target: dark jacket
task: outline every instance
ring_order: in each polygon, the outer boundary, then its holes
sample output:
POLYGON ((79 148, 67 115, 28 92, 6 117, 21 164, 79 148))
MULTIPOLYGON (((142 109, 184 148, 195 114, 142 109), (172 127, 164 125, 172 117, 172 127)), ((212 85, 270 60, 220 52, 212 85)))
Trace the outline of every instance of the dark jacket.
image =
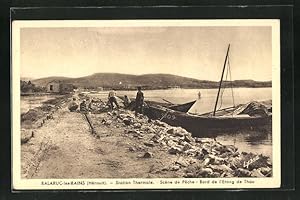
POLYGON ((138 90, 136 97, 136 99, 135 100, 137 105, 142 105, 144 101, 144 96, 143 92, 139 91, 138 90))

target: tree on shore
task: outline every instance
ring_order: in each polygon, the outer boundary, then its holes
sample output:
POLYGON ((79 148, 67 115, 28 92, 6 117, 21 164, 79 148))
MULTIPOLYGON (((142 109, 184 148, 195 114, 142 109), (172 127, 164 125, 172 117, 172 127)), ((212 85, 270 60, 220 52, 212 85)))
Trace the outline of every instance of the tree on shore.
POLYGON ((30 81, 26 82, 28 81, 22 81, 21 79, 20 84, 21 93, 37 92, 45 92, 46 90, 46 88, 44 87, 37 86, 30 81))

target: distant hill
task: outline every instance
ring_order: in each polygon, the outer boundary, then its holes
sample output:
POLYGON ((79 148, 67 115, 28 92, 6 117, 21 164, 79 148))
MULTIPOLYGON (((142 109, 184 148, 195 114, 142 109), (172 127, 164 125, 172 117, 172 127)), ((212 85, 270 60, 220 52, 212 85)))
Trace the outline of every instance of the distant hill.
MULTIPOLYGON (((50 77, 38 79, 31 81, 35 84, 40 86, 44 86, 48 83, 54 80, 60 81, 66 83, 71 83, 77 87, 84 88, 94 88, 101 87, 105 88, 126 89, 136 89, 137 86, 141 86, 145 89, 163 89, 175 87, 186 88, 218 88, 219 82, 203 80, 194 79, 175 75, 167 74, 156 74, 134 75, 114 73, 97 73, 92 75, 78 78, 56 77, 50 77)), ((223 82, 223 86, 228 87, 232 85, 232 87, 271 87, 271 81, 264 82, 260 82, 251 80, 236 80, 232 82, 227 81, 223 82)))
POLYGON ((52 76, 54 77, 49 77, 37 79, 31 80, 34 84, 41 86, 43 86, 43 87, 47 85, 50 82, 55 80, 60 81, 65 81, 69 79, 73 79, 71 78, 56 76, 52 76))

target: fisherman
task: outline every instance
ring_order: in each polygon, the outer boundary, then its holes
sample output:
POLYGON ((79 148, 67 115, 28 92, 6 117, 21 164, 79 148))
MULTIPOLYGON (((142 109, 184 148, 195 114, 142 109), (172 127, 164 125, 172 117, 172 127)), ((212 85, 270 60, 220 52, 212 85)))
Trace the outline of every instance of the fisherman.
POLYGON ((108 101, 110 105, 112 111, 114 107, 114 105, 113 105, 114 103, 119 110, 119 106, 116 99, 116 92, 114 90, 114 89, 110 91, 108 95, 108 101))
POLYGON ((71 112, 75 112, 77 110, 78 106, 77 101, 76 103, 76 98, 74 97, 72 101, 69 105, 68 108, 70 111, 71 112))
POLYGON ((80 104, 80 111, 82 112, 86 112, 87 111, 86 102, 84 99, 80 104))
POLYGON ((201 99, 201 92, 199 90, 198 95, 198 99, 201 99))
POLYGON ((135 101, 135 115, 137 116, 138 113, 141 113, 142 115, 143 111, 144 97, 143 91, 142 93, 141 88, 140 86, 136 88, 138 89, 135 101))
POLYGON ((91 111, 92 111, 93 108, 92 108, 94 100, 92 99, 93 100, 89 100, 88 106, 88 110, 91 111))
POLYGON ((129 105, 131 101, 130 100, 126 94, 124 97, 124 105, 126 109, 129 105))

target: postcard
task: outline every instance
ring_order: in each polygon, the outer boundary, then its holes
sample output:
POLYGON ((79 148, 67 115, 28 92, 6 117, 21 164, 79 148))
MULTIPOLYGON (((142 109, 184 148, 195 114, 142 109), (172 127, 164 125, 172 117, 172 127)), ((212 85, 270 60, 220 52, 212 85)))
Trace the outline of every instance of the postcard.
POLYGON ((280 20, 275 19, 219 20, 177 20, 12 20, 12 64, 11 68, 12 88, 12 190, 108 189, 230 189, 253 188, 279 188, 281 184, 280 115, 280 20))

